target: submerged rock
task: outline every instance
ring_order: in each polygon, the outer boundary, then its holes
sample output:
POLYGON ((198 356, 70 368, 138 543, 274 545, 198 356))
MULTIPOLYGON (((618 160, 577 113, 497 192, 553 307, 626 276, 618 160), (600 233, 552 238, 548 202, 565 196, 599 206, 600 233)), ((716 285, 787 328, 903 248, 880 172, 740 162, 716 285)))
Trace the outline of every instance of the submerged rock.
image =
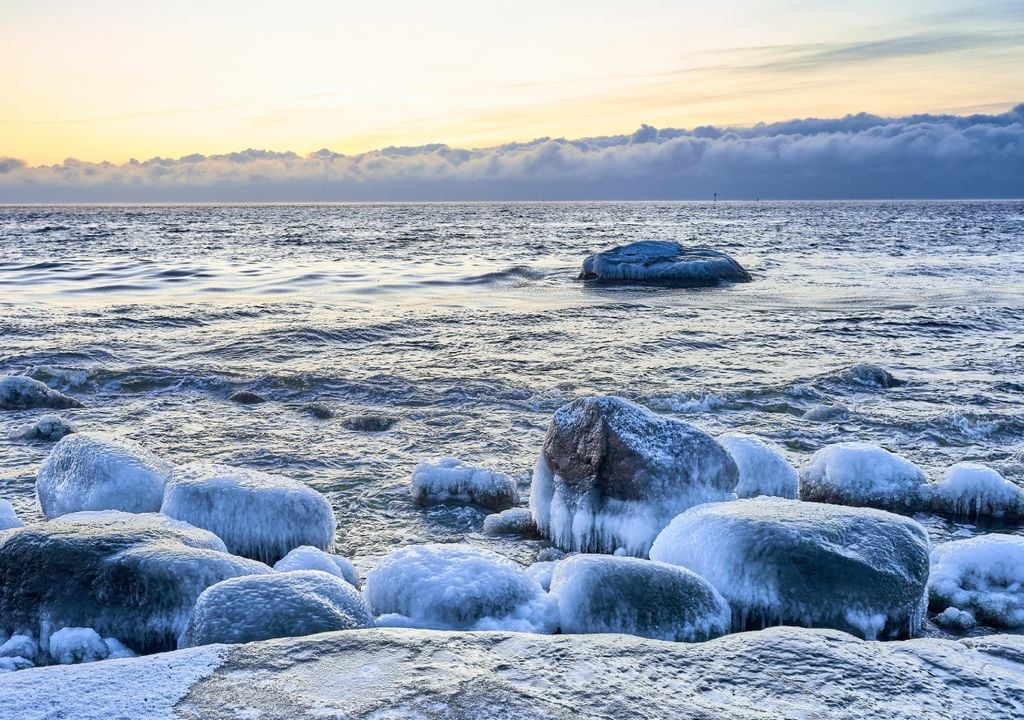
POLYGON ((455 458, 446 457, 434 462, 421 463, 413 469, 410 491, 414 503, 421 506, 452 502, 474 504, 491 510, 500 511, 513 507, 518 497, 515 482, 508 476, 485 468, 469 465, 455 458))
POLYGON ((698 247, 687 248, 675 242, 665 241, 640 241, 621 246, 589 256, 584 260, 580 279, 610 283, 649 284, 688 287, 715 285, 724 282, 748 282, 752 279, 747 271, 733 259, 724 253, 713 249, 698 247))
POLYGON ((713 437, 688 423, 654 414, 647 409, 616 397, 591 397, 577 400, 560 408, 552 418, 534 474, 529 503, 539 530, 564 550, 610 553, 620 548, 630 555, 645 555, 655 536, 679 513, 695 505, 734 498, 733 491, 739 480, 739 471, 732 457, 713 437))
POLYGON ((489 536, 516 535, 526 538, 534 538, 539 537, 539 532, 530 510, 526 508, 510 508, 499 513, 485 516, 483 526, 483 534, 489 536))
POLYGON ((351 431, 360 432, 383 432, 392 428, 397 423, 398 418, 391 416, 376 414, 365 414, 348 416, 341 421, 342 426, 351 431))
POLYGON ((1017 628, 1024 627, 1024 537, 1000 534, 988 534, 967 539, 953 541, 937 546, 931 554, 931 574, 929 580, 930 608, 935 611, 945 611, 950 608, 969 613, 982 622, 995 627, 1017 628))
POLYGON ((67 435, 77 432, 75 425, 56 414, 46 414, 35 421, 19 427, 12 433, 12 437, 19 439, 52 442, 59 440, 67 435))
POLYGON ((739 482, 734 490, 739 498, 757 497, 761 495, 774 496, 792 499, 796 497, 798 484, 798 473, 778 449, 754 436, 740 433, 727 433, 718 437, 718 441, 723 445, 736 462, 739 472, 739 482))
POLYGON ((335 416, 334 412, 327 404, 318 402, 310 403, 303 406, 303 411, 315 418, 323 420, 329 419, 335 416))
POLYGON ((267 402, 266 398, 256 392, 245 390, 233 392, 228 398, 229 401, 239 404, 248 405, 261 404, 267 402))
POLYGON ((560 630, 564 633, 623 633, 663 640, 693 642, 707 640, 728 633, 731 622, 731 612, 728 604, 710 583, 684 568, 638 558, 579 554, 554 564, 549 591, 557 598, 560 630))
POLYGON ((278 561, 294 548, 307 545, 324 550, 332 550, 336 523, 332 507, 326 497, 304 484, 291 479, 250 469, 213 464, 193 463, 176 468, 168 483, 160 510, 167 515, 213 532, 225 542, 229 552, 270 564, 278 561))
POLYGON ((805 420, 813 422, 839 422, 848 419, 850 415, 850 411, 845 406, 839 405, 817 404, 805 411, 801 417, 805 420))
POLYGON ((0 376, 0 410, 20 410, 40 408, 62 409, 83 407, 81 402, 49 387, 45 384, 32 378, 24 376, 0 376))
POLYGON ((887 370, 879 365, 868 363, 861 363, 850 367, 841 372, 839 376, 846 383, 883 389, 887 389, 904 384, 904 381, 898 379, 887 370))
POLYGON ((851 506, 872 507, 896 512, 913 513, 929 504, 931 497, 931 489, 923 472, 912 463, 880 447, 867 443, 850 442, 830 445, 817 451, 799 473, 799 496, 802 500, 851 506))
POLYGON ((135 513, 159 511, 163 498, 164 488, 174 466, 135 442, 101 433, 82 432, 70 435, 58 441, 37 471, 36 494, 45 517, 52 518, 68 513, 91 510, 119 510, 135 513))
POLYGON ((361 588, 358 573, 353 564, 347 559, 337 555, 333 555, 311 546, 301 546, 292 550, 274 565, 274 570, 281 572, 290 572, 302 570, 319 570, 343 579, 357 589, 361 588))
POLYGON ((698 506, 678 516, 656 539, 649 553, 652 559, 686 567, 709 581, 728 600, 733 612, 733 629, 738 631, 778 624, 834 628, 869 639, 908 638, 919 633, 924 619, 929 568, 929 540, 925 529, 909 518, 874 509, 855 508, 766 497, 698 506))
POLYGON ((266 565, 227 554, 222 541, 213 534, 158 515, 115 512, 69 514, 57 520, 30 525, 0 534, 0 629, 88 627, 105 636, 116 637, 137 651, 146 653, 173 649, 196 599, 207 586, 234 576, 273 572, 266 565))
POLYGON ((254 575, 226 580, 209 587, 199 596, 179 643, 179 648, 218 643, 243 643, 282 637, 295 637, 336 630, 372 627, 373 618, 361 596, 350 584, 335 576, 316 570, 304 570, 268 575, 254 575))

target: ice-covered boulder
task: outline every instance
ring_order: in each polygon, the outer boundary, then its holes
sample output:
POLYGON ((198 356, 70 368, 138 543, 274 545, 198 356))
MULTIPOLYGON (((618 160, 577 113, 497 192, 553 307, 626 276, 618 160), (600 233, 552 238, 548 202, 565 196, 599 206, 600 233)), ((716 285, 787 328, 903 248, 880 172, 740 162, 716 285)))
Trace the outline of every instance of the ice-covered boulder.
POLYGON ((119 510, 135 513, 154 512, 160 509, 166 483, 174 466, 135 442, 101 433, 83 432, 67 436, 55 444, 37 472, 36 494, 45 517, 52 518, 71 512, 94 510, 119 510))
POLYGON ((19 655, 14 657, 0 657, 0 673, 4 673, 33 668, 34 664, 29 660, 19 655))
POLYGON ((319 570, 341 578, 357 589, 361 588, 358 573, 353 564, 347 558, 327 553, 317 548, 310 546, 301 546, 292 550, 274 565, 274 570, 281 572, 290 572, 304 570, 319 570))
POLYGON ((24 634, 18 633, 12 635, 4 642, 0 646, 0 657, 12 658, 21 657, 33 662, 39 652, 39 646, 36 640, 32 636, 24 634))
POLYGON ((557 563, 554 568, 549 592, 557 599, 561 633, 622 633, 663 640, 692 642, 707 640, 729 632, 732 612, 725 600, 708 582, 686 569, 664 563, 630 557, 578 554, 557 563))
POLYGON ((24 523, 18 517, 13 507, 9 501, 0 498, 0 531, 24 526, 24 523))
POLYGON ((739 473, 739 482, 734 490, 739 498, 757 497, 761 495, 776 496, 791 499, 796 498, 798 485, 798 472, 785 458, 780 450, 754 436, 741 433, 727 433, 718 437, 718 441, 725 447, 736 463, 739 473))
POLYGON ((872 507, 896 512, 911 513, 927 506, 930 501, 931 491, 924 473, 914 464, 876 445, 858 442, 847 442, 827 446, 817 451, 799 473, 799 497, 803 500, 841 505, 872 507))
POLYGON ((191 463, 177 468, 169 479, 160 512, 213 532, 224 541, 229 552, 270 564, 275 563, 293 549, 306 544, 327 551, 333 547, 336 522, 332 507, 326 497, 301 482, 255 470, 214 464, 191 463))
POLYGON ((187 625, 179 641, 179 648, 218 643, 243 643, 274 638, 301 636, 324 632, 370 627, 374 624, 369 609, 358 592, 345 580, 318 570, 300 570, 291 572, 232 578, 209 587, 199 596, 187 625))
POLYGON ((733 608, 733 630, 753 629, 779 624, 839 629, 869 639, 907 638, 919 633, 924 618, 929 567, 929 539, 923 527, 909 518, 878 510, 763 497, 697 506, 677 517, 656 539, 649 554, 652 559, 686 567, 709 581, 733 608))
POLYGON ((24 376, 0 376, 0 410, 19 410, 39 408, 65 409, 83 407, 80 402, 60 392, 50 388, 45 384, 32 378, 24 376))
POLYGON ((484 518, 483 527, 483 534, 490 536, 515 535, 530 538, 538 537, 539 535, 537 527, 530 510, 526 508, 511 508, 498 513, 489 515, 484 518))
POLYGON ((485 468, 469 465, 455 458, 446 457, 434 462, 419 463, 413 471, 410 490, 414 503, 421 506, 450 502, 475 504, 488 509, 499 511, 511 508, 517 500, 516 483, 508 476, 485 468))
POLYGON ((69 421, 56 414, 51 413, 43 416, 34 421, 17 428, 12 434, 13 438, 25 440, 34 440, 50 442, 54 442, 70 434, 77 432, 77 428, 69 421))
POLYGON ((1015 520, 1024 517, 1024 490, 989 467, 973 463, 959 463, 949 468, 943 479, 932 487, 932 510, 959 518, 974 518, 985 516, 1015 520))
POLYGON ((206 587, 231 577, 272 572, 269 566, 225 553, 223 542, 211 533, 158 515, 116 512, 71 514, 50 522, 32 524, 0 534, 0 627, 10 631, 27 628, 91 627, 104 636, 116 637, 135 650, 143 653, 173 649, 196 599, 206 587))
POLYGON ((935 623, 942 627, 952 630, 961 632, 965 632, 974 628, 977 624, 976 617, 969 611, 963 611, 953 607, 948 607, 934 617, 935 623))
POLYGON ((731 257, 720 251, 702 247, 686 247, 672 241, 639 241, 588 256, 583 263, 580 279, 607 283, 630 284, 649 284, 684 287, 710 286, 725 282, 748 282, 752 279, 747 271, 731 257))
POLYGON ((932 551, 929 585, 930 608, 940 612, 950 608, 972 613, 977 620, 992 626, 1010 628, 1024 627, 1024 537, 1001 534, 988 534, 967 539, 952 541, 938 546, 932 551))
POLYGON ((60 664, 74 664, 104 660, 110 655, 110 649, 106 643, 95 630, 88 628, 65 627, 52 634, 49 639, 49 655, 53 662, 60 664))
POLYGON ((460 544, 428 544, 405 547, 390 554, 367 574, 364 586, 365 597, 380 624, 439 629, 500 629, 516 631, 540 632, 549 630, 553 620, 551 605, 542 588, 513 562, 491 551, 460 544))
POLYGON ((539 531, 564 550, 610 553, 620 548, 632 555, 645 555, 655 536, 679 513, 697 504, 731 499, 740 476, 733 458, 713 437, 686 422, 661 416, 618 397, 588 397, 571 402, 555 412, 534 471, 530 500, 531 509, 539 531))

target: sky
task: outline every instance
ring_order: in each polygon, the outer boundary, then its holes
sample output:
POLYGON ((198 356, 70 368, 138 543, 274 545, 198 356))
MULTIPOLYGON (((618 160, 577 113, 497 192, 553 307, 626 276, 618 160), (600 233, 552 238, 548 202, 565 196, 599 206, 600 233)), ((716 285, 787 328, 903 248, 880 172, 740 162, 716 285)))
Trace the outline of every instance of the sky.
MULTIPOLYGON (((939 0, 837 2, 797 0, 688 0, 467 2, 462 0, 353 2, 321 0, 278 2, 219 0, 140 3, 123 0, 0 0, 0 175, 0 199, 54 196, 52 172, 31 172, 43 165, 107 162, 129 172, 131 160, 222 155, 251 148, 296 154, 302 159, 323 148, 350 156, 394 146, 437 144, 472 150, 543 138, 605 138, 629 135, 644 125, 660 128, 747 128, 799 118, 839 118, 864 112, 887 118, 1006 114, 1024 99, 1024 2, 939 0)), ((88 175, 80 164, 62 176, 88 175)))

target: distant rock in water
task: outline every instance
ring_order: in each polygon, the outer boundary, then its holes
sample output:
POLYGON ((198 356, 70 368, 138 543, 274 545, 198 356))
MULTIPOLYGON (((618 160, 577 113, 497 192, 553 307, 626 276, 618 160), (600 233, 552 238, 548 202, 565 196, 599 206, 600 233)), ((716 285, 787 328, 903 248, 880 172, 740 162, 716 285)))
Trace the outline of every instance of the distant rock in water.
POLYGON ((326 403, 314 402, 303 406, 302 410, 307 414, 317 419, 326 420, 334 417, 335 413, 326 403))
POLYGON ((700 247, 688 248, 672 241, 640 241, 621 246, 589 256, 584 260, 580 279, 616 284, 646 284, 685 287, 710 286, 725 282, 749 282, 752 278, 742 266, 726 254, 716 250, 700 247))
POLYGON ((839 405, 817 404, 810 408, 802 414, 802 419, 814 422, 837 422, 845 420, 849 417, 849 411, 846 407, 839 405))
POLYGON ((878 365, 869 363, 861 363, 850 367, 840 373, 839 377, 847 383, 884 389, 895 387, 904 384, 904 381, 897 378, 884 368, 878 365))
POLYGON ((267 402, 266 398, 259 394, 248 390, 243 390, 233 393, 228 397, 229 401, 245 405, 261 404, 267 402))
POLYGON ((74 433, 78 430, 74 424, 58 415, 50 413, 41 417, 36 421, 17 428, 12 434, 13 438, 25 440, 35 440, 51 442, 59 440, 67 435, 74 433))
POLYGON ((41 408, 63 409, 84 407, 81 402, 49 387, 40 381, 24 376, 1 376, 0 381, 0 410, 19 410, 41 408))
POLYGON ((526 508, 510 508, 499 513, 485 516, 483 526, 483 534, 489 536, 516 535, 526 538, 535 538, 540 537, 537 527, 530 510, 526 508))
POLYGON ((365 414, 363 415, 355 415, 344 418, 341 422, 342 426, 349 430, 359 432, 383 432, 388 430, 396 424, 398 419, 392 416, 376 414, 365 414))

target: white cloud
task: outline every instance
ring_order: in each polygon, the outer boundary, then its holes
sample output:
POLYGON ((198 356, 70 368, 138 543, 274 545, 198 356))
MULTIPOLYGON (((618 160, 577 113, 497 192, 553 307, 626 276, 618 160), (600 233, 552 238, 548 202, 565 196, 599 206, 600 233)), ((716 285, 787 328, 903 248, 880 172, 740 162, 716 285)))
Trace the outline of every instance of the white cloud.
POLYGON ((1024 104, 1000 115, 945 116, 921 115, 892 119, 863 114, 836 119, 795 120, 743 129, 700 127, 690 130, 656 129, 645 125, 630 135, 565 140, 548 138, 470 151, 437 144, 412 148, 390 148, 348 157, 324 149, 303 157, 290 152, 252 150, 213 156, 191 155, 176 159, 159 158, 122 164, 90 163, 70 159, 58 165, 29 167, 14 158, 0 158, 0 202, 365 200, 602 199, 708 198, 717 191, 720 198, 1024 197, 1024 104))

